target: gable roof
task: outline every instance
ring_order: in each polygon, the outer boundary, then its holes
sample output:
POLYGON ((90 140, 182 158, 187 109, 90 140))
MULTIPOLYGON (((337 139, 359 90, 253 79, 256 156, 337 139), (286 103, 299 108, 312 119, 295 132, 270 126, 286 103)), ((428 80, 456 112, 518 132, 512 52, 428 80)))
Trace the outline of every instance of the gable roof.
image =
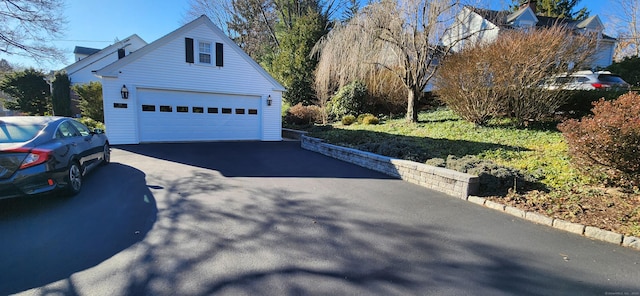
POLYGON ((506 16, 506 22, 510 24, 519 18, 527 14, 528 14, 533 17, 537 23, 538 19, 534 11, 529 6, 525 6, 510 14, 506 16))
POLYGON ((281 91, 287 90, 250 57, 236 44, 217 27, 206 15, 203 15, 198 18, 151 43, 132 53, 101 69, 96 71, 95 74, 102 77, 118 77, 118 70, 142 57, 147 54, 179 37, 184 33, 188 32, 198 26, 203 24, 208 26, 216 34, 233 50, 238 54, 258 72, 270 82, 274 86, 274 90, 281 91))
POLYGON ((78 50, 85 52, 90 52, 93 50, 97 50, 89 55, 89 57, 84 58, 62 69, 62 70, 66 71, 68 75, 72 75, 74 73, 82 70, 100 60, 109 56, 109 54, 115 52, 120 48, 127 46, 127 42, 134 38, 139 40, 146 45, 146 42, 136 34, 134 34, 122 40, 108 46, 100 50, 96 49, 89 48, 76 46, 74 53, 78 50))

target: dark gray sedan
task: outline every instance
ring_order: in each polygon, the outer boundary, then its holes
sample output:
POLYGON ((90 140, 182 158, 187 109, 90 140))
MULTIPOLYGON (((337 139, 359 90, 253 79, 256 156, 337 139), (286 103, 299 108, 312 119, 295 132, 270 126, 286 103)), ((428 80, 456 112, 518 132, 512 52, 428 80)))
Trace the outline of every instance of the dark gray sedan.
POLYGON ((70 196, 76 194, 81 190, 83 177, 89 170, 100 164, 107 164, 110 160, 110 149, 108 139, 101 129, 91 130, 81 123, 73 119, 62 117, 15 116, 11 117, 0 117, 0 199, 37 194, 60 189, 70 196))

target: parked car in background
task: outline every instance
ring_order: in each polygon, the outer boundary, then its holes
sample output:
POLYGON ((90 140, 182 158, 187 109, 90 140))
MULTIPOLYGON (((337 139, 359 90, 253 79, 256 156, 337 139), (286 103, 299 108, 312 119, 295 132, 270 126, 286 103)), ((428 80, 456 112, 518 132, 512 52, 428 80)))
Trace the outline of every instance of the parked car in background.
POLYGON ((8 117, 0 117, 0 199, 36 194, 58 190, 62 191, 68 195, 74 195, 81 191, 84 175, 90 170, 100 164, 106 164, 110 162, 110 146, 106 136, 102 130, 89 130, 85 125, 71 118, 59 117, 24 116, 12 116, 8 117))
POLYGON ((600 71, 596 72, 588 71, 579 71, 569 74, 561 74, 550 79, 543 84, 544 87, 550 90, 555 90, 559 89, 568 90, 630 90, 630 85, 619 76, 608 71, 600 71))

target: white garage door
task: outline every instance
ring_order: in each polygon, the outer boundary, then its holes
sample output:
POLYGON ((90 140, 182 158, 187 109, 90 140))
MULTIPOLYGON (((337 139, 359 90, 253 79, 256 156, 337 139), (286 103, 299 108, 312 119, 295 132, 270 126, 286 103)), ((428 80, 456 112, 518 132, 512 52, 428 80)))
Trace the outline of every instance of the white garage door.
POLYGON ((138 99, 139 137, 141 142, 176 141, 234 140, 260 140, 261 121, 260 98, 256 97, 174 91, 154 90, 138 90, 137 95, 138 99))

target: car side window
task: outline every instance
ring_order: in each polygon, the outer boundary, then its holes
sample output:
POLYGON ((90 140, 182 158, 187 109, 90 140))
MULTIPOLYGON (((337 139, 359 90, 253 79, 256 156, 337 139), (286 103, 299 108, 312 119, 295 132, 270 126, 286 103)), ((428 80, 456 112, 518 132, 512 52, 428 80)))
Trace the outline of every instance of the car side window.
POLYGON ((80 123, 74 120, 70 120, 69 122, 75 127, 82 136, 87 136, 91 134, 90 130, 87 127, 80 123))
POLYGON ((80 136, 80 134, 67 120, 59 125, 57 130, 56 133, 56 137, 62 138, 66 138, 71 137, 80 136))

